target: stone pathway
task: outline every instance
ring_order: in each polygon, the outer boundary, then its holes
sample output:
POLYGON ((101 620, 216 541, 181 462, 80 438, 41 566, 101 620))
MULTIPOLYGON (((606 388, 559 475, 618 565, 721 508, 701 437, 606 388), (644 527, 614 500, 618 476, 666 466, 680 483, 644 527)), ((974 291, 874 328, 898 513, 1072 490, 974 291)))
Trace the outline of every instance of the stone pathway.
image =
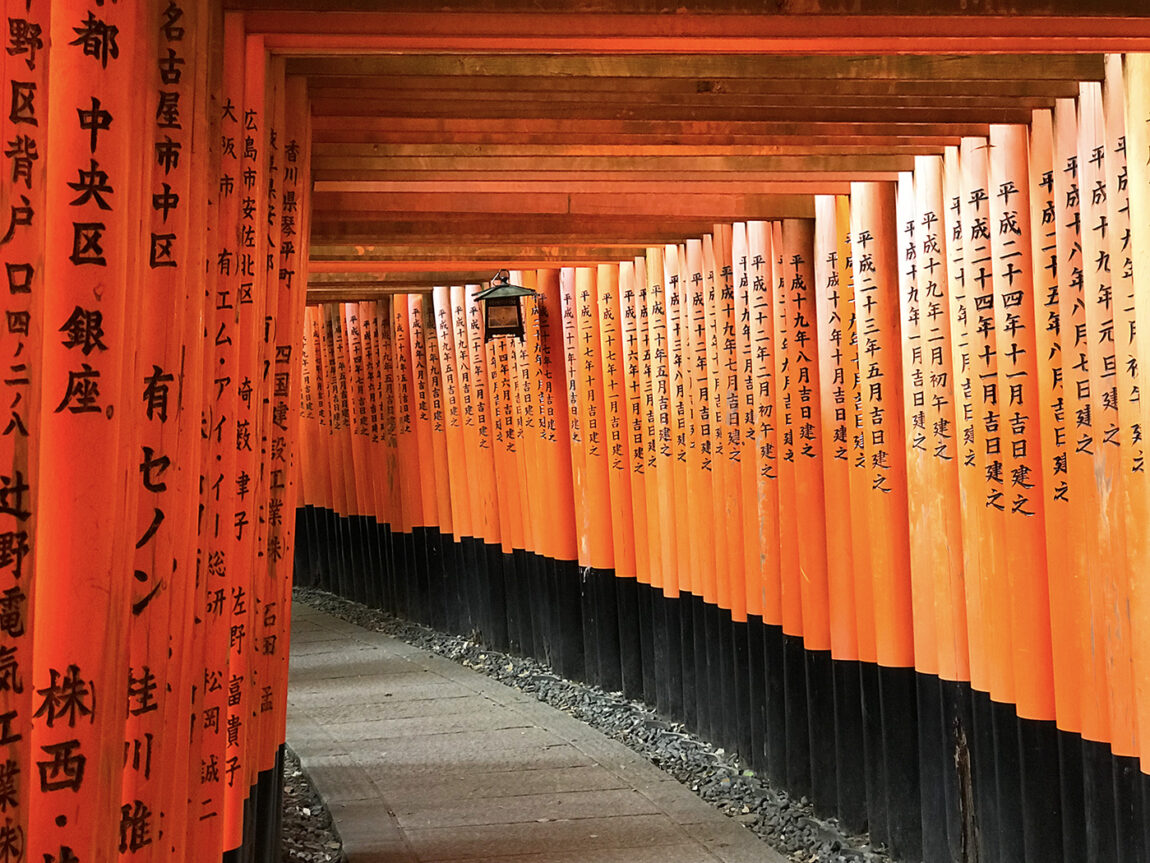
POLYGON ((784 858, 736 822, 724 816, 636 753, 534 698, 447 660, 296 603, 293 612, 287 739, 331 810, 349 863, 757 863, 784 863, 784 858))

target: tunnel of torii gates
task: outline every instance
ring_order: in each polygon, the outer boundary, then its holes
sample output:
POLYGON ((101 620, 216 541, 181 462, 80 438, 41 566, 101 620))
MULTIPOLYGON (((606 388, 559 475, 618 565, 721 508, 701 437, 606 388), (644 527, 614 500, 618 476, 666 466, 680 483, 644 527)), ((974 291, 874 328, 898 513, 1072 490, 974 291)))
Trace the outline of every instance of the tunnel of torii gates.
MULTIPOLYGON (((477 3, 478 12, 436 4, 259 2, 6 0, 1 178, 5 318, 0 323, 0 861, 276 860, 292 578, 512 651, 542 657, 564 674, 645 700, 906 860, 1143 863, 1150 858, 1150 484, 1144 464, 1142 373, 1150 343, 1150 70, 1148 10, 1100 0, 1083 19, 1067 0, 1034 5, 1044 17, 1012 18, 911 2, 919 18, 884 0, 847 5, 852 15, 753 15, 733 0, 665 14, 642 2, 477 3), (502 265, 526 288, 524 339, 485 339, 477 292, 502 265), (513 215, 595 237, 471 239, 513 215), (542 119, 499 134, 512 102, 542 119), (512 175, 507 187, 474 175, 487 156, 512 175), (871 109, 956 119, 867 121, 871 109), (360 245, 379 224, 390 259, 360 245), (661 124, 658 110, 702 118, 661 124)), ((802 0, 789 13, 842 12, 819 0, 802 0)))

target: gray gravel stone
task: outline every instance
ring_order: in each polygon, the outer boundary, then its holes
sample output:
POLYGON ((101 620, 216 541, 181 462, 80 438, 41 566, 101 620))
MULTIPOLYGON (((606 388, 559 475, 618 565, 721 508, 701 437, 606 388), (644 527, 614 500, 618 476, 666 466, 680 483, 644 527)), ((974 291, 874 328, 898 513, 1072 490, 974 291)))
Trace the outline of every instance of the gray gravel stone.
POLYGON ((342 843, 334 827, 329 811, 302 769, 299 760, 289 747, 285 747, 284 772, 282 862, 287 863, 334 863, 343 859, 342 843))
MULTIPOLYGON (((892 863, 884 848, 871 847, 869 836, 844 833, 836 820, 819 818, 805 798, 795 800, 760 775, 752 773, 733 756, 688 732, 684 726, 659 716, 648 705, 625 699, 622 694, 563 679, 538 660, 499 653, 462 636, 445 634, 312 588, 295 588, 294 599, 372 631, 381 632, 454 661, 530 695, 581 720, 636 751, 725 814, 738 820, 795 863, 892 863)), ((339 857, 287 857, 285 837, 285 861, 333 861, 339 857)))

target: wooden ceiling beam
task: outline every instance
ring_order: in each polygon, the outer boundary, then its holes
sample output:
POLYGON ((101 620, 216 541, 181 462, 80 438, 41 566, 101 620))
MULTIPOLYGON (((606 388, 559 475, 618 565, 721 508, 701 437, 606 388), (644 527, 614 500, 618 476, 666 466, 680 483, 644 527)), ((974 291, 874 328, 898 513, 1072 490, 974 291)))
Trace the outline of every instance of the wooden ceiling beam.
POLYGON ((529 36, 706 38, 772 36, 782 39, 818 38, 840 40, 866 35, 917 38, 948 37, 1003 40, 1018 36, 1099 38, 1146 32, 1150 11, 1141 4, 1123 0, 1008 0, 985 0, 976 6, 962 0, 858 0, 845 9, 841 0, 789 0, 786 12, 771 13, 760 0, 694 0, 688 13, 681 5, 640 0, 371 0, 224 0, 224 7, 248 10, 247 29, 271 36, 283 34, 382 36, 450 36, 462 33, 492 38, 529 36))
POLYGON ((630 259, 647 247, 636 243, 604 245, 596 244, 537 244, 516 242, 513 237, 504 242, 495 244, 451 243, 438 245, 401 243, 366 246, 330 246, 312 247, 311 262, 333 263, 415 261, 420 262, 460 260, 528 260, 539 261, 566 260, 605 261, 630 259))
POLYGON ((316 116, 312 118, 313 129, 318 133, 331 129, 359 129, 379 133, 383 141, 389 133, 413 133, 453 137, 459 134, 495 134, 507 136, 546 135, 552 140, 570 141, 578 136, 592 136, 599 142, 612 140, 617 136, 636 135, 668 137, 672 140, 690 141, 694 136, 724 136, 731 140, 752 137, 770 140, 781 138, 814 139, 841 136, 892 137, 919 136, 984 136, 988 134, 988 123, 934 122, 930 123, 836 122, 815 123, 789 120, 714 122, 666 120, 642 121, 618 120, 580 120, 558 119, 510 120, 474 118, 397 118, 316 116))
POLYGON ((703 78, 778 78, 824 80, 848 79, 947 80, 1059 80, 1066 81, 1101 80, 1104 74, 1102 54, 1074 54, 1041 56, 1001 54, 971 55, 910 55, 884 54, 853 56, 787 56, 772 54, 552 54, 431 54, 399 53, 289 58, 287 62, 288 75, 387 75, 580 77, 703 78))
MULTIPOLYGON (((506 213, 502 214, 455 213, 430 215, 383 213, 370 214, 317 213, 312 222, 312 241, 315 245, 360 243, 367 245, 388 240, 442 244, 459 243, 491 243, 513 239, 523 242, 546 243, 568 242, 575 246, 581 242, 659 244, 676 241, 685 236, 700 235, 711 229, 711 222, 705 218, 662 215, 643 216, 636 214, 598 216, 506 213)), ((792 212, 780 206, 776 217, 804 214, 806 208, 792 212)))
POLYGON ((377 85, 372 78, 373 86, 332 88, 311 86, 310 95, 314 114, 331 114, 330 108, 358 100, 369 104, 385 115, 394 109, 415 104, 431 109, 444 108, 446 113, 461 104, 471 105, 480 116, 492 105, 508 103, 536 109, 552 105, 571 107, 593 98, 615 111, 624 106, 658 107, 669 112, 705 108, 737 109, 858 108, 881 110, 896 108, 933 109, 943 111, 986 109, 1051 107, 1058 96, 1048 93, 1033 95, 1007 95, 975 94, 978 84, 970 84, 964 93, 936 95, 928 94, 873 94, 841 93, 837 87, 808 87, 801 92, 755 93, 664 93, 657 91, 632 91, 624 89, 608 92, 593 89, 552 91, 444 89, 436 91, 377 85))
POLYGON ((922 107, 893 104, 882 108, 834 107, 801 104, 758 107, 682 106, 674 109, 640 103, 619 104, 608 101, 585 101, 578 103, 549 103, 527 104, 520 102, 486 103, 479 105, 469 102, 437 103, 433 101, 380 104, 365 98, 317 102, 312 105, 313 116, 404 118, 469 119, 519 120, 554 119, 582 120, 589 119, 624 120, 632 122, 674 120, 705 122, 747 122, 802 118, 810 122, 841 123, 863 122, 916 123, 1023 123, 1029 120, 1032 107, 989 106, 961 108, 922 107))
POLYGON ((385 171, 393 173, 410 171, 467 172, 528 172, 566 176, 586 171, 672 173, 748 172, 762 175, 831 172, 880 173, 913 169, 913 159, 904 156, 828 154, 822 155, 740 156, 736 155, 692 156, 493 156, 475 155, 446 157, 428 156, 405 156, 401 157, 346 155, 312 157, 312 167, 314 172, 335 171, 362 172, 385 171))
MULTIPOLYGON (((782 76, 774 78, 692 78, 582 77, 490 76, 461 79, 457 76, 434 76, 422 75, 374 77, 366 76, 310 75, 307 79, 309 88, 314 92, 355 88, 388 88, 398 93, 432 94, 465 88, 469 94, 494 93, 543 94, 590 93, 681 96, 759 96, 802 95, 810 91, 811 80, 782 76)), ((836 79, 833 93, 868 97, 891 96, 921 96, 941 99, 970 96, 973 90, 969 79, 935 79, 926 80, 880 79, 836 79)), ((1077 95, 1077 81, 1016 79, 978 82, 978 92, 987 97, 1016 98, 1055 96, 1070 97, 1077 95)))

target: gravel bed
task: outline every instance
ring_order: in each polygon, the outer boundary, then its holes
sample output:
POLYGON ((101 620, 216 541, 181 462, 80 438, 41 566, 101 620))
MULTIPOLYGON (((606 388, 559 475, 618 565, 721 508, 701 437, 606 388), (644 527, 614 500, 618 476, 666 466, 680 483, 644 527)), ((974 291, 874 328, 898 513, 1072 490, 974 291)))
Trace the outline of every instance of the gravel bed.
POLYGON ((301 766, 300 761, 290 747, 285 747, 282 840, 281 863, 336 863, 343 859, 342 843, 334 827, 330 813, 301 766))
POLYGON ((294 597, 312 607, 374 631, 386 633, 412 645, 443 656, 529 694, 573 716, 640 753, 728 816, 735 818, 794 863, 891 863, 884 849, 870 846, 868 836, 844 833, 836 820, 817 817, 806 798, 794 799, 760 775, 746 769, 734 756, 690 733, 684 726, 659 716, 650 707, 612 692, 561 678, 546 665, 534 659, 512 656, 486 648, 464 637, 445 634, 313 588, 295 588, 294 597))

